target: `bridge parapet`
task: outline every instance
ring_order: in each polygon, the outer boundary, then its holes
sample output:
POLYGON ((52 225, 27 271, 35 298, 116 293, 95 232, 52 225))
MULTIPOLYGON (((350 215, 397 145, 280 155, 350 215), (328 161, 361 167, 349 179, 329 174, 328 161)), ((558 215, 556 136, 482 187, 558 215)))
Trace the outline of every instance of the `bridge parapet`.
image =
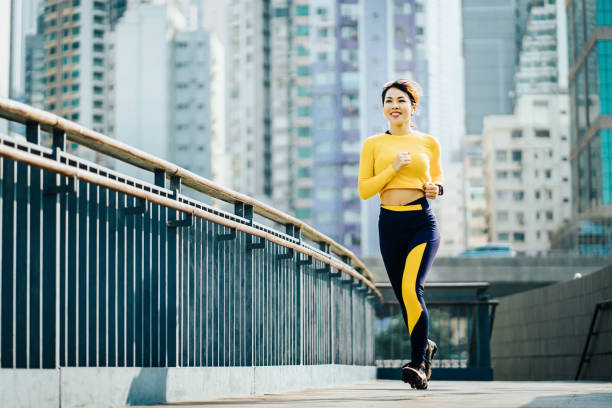
POLYGON ((0 366, 4 369, 106 368, 245 367, 350 365, 374 366, 374 305, 381 296, 364 264, 351 252, 303 222, 244 195, 228 190, 184 169, 54 115, 0 97, 0 117, 26 124, 26 140, 0 136, 0 234, 2 241, 0 252, 0 366), (153 183, 136 179, 71 154, 65 148, 67 140, 152 172, 153 183), (234 206, 229 212, 186 196, 181 189, 185 186, 234 206), (254 213, 276 223, 277 229, 256 221, 254 213), (50 133, 51 147, 41 145, 41 132, 50 133))

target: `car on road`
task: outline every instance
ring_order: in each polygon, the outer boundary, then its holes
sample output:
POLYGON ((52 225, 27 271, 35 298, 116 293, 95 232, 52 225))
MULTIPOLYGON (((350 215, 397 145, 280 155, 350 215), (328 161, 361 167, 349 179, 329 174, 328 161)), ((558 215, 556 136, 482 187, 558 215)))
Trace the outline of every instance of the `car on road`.
POLYGON ((461 252, 456 255, 457 257, 466 258, 472 258, 511 257, 516 257, 516 251, 512 250, 510 243, 488 243, 486 244, 480 245, 461 252))

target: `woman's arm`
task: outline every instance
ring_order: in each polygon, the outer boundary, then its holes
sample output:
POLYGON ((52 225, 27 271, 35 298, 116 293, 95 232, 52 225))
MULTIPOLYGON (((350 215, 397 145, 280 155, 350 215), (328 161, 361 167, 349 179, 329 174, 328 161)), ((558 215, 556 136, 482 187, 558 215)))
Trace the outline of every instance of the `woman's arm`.
POLYGON ((362 146, 359 169, 358 186, 358 190, 361 198, 365 200, 373 196, 381 190, 397 173, 391 163, 390 165, 378 175, 374 175, 374 153, 372 143, 367 139, 362 146))
POLYGON ((441 165, 441 157, 440 144, 436 139, 432 137, 433 141, 432 155, 431 159, 430 168, 430 174, 432 183, 437 184, 444 185, 444 180, 443 171, 441 165))

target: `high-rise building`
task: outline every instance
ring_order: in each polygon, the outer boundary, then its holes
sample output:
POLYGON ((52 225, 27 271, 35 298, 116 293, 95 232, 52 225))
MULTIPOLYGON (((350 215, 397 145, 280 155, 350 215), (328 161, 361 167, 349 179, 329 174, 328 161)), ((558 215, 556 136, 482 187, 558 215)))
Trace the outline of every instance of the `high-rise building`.
MULTIPOLYGON (((227 11, 226 74, 226 140, 227 174, 232 175, 228 179, 229 187, 263 201, 270 202, 273 188, 272 177, 272 122, 271 89, 277 85, 272 83, 270 78, 272 49, 270 20, 273 12, 270 0, 255 1, 247 0, 239 0, 229 3, 227 11)), ((274 172, 282 172, 287 170, 279 168, 274 172)), ((287 209, 280 202, 278 208, 287 209)))
POLYGON ((39 22, 36 34, 28 34, 25 38, 25 62, 24 66, 25 72, 25 82, 24 97, 25 103, 37 108, 44 109, 45 76, 44 75, 45 67, 44 63, 45 57, 45 38, 42 33, 44 29, 44 16, 40 15, 38 19, 39 22))
MULTIPOLYGON (((11 31, 9 37, 11 42, 10 61, 10 97, 15 100, 24 101, 25 84, 26 36, 37 34, 37 30, 39 23, 40 5, 42 0, 6 0, 1 3, 12 3, 4 7, 10 7, 10 12, 3 16, 10 16, 11 22, 9 26, 11 31)), ((8 58, 2 61, 9 61, 8 58)))
POLYGON ((484 173, 487 207, 487 229, 489 242, 510 242, 517 252, 532 255, 544 253, 550 249, 552 236, 555 230, 571 218, 571 200, 568 129, 569 125, 567 93, 558 92, 551 94, 534 94, 524 95, 519 98, 513 115, 492 115, 485 117, 483 133, 483 148, 485 160, 484 173))
MULTIPOLYGON (((202 176, 223 183, 222 156, 224 147, 223 120, 223 51, 218 41, 206 30, 198 26, 197 19, 192 19, 197 9, 184 4, 170 3, 145 3, 131 5, 116 27, 115 34, 114 92, 115 104, 115 137, 128 144, 175 163, 184 168, 202 176)), ((117 164, 120 171, 136 176, 145 176, 133 168, 124 164, 117 164)))
POLYGON ((471 248, 488 242, 488 233, 486 217, 487 202, 485 196, 484 173, 484 156, 482 144, 482 135, 465 135, 463 151, 464 153, 463 178, 463 184, 465 212, 464 220, 465 247, 471 248))
POLYGON ((512 101, 510 94, 514 84, 514 74, 517 60, 521 29, 524 25, 527 0, 464 0, 462 4, 463 30, 463 52, 465 63, 465 121, 467 134, 481 134, 484 116, 494 114, 512 114, 512 101))
POLYGON ((570 0, 565 2, 567 14, 567 25, 569 64, 570 127, 571 145, 572 190, 574 199, 574 216, 570 225, 559 233, 559 246, 577 250, 583 254, 595 255, 612 253, 612 86, 612 5, 609 1, 595 0, 570 0))
MULTIPOLYGON (((11 52, 10 54, 12 33, 11 14, 11 2, 6 1, 4 2, 0 2, 0 60, 6 62, 0 65, 0 97, 9 98, 10 71, 11 64, 10 61, 11 52)), ((8 122, 4 120, 0 120, 0 135, 8 134, 8 122)))
POLYGON ((438 139, 441 146, 442 164, 445 176, 445 195, 431 203, 439 221, 441 241, 438 253, 442 255, 453 255, 465 248, 464 185, 462 177, 464 173, 462 157, 459 153, 465 132, 466 102, 464 96, 464 79, 462 5, 460 0, 427 0, 427 56, 429 76, 429 93, 425 95, 425 100, 429 103, 430 133, 438 139))
MULTIPOLYGON (((425 1, 406 0, 379 2, 312 0, 274 0, 261 2, 231 2, 227 12, 227 88, 229 93, 227 108, 227 146, 234 188, 253 195, 297 216, 357 253, 366 252, 378 255, 378 237, 368 214, 378 208, 375 198, 362 205, 356 189, 361 142, 367 137, 387 129, 380 101, 381 85, 391 79, 408 78, 418 80, 427 93, 427 68, 425 62, 425 1)), ((421 104, 421 115, 415 117, 419 130, 428 131, 428 104, 421 104)))
POLYGON ((567 54, 565 13, 562 5, 554 1, 531 0, 528 6, 528 11, 525 28, 522 34, 522 41, 519 48, 519 58, 518 65, 515 75, 515 93, 516 97, 526 94, 551 94, 556 92, 560 89, 567 90, 567 54))
POLYGON ((567 70, 567 49, 558 39, 565 34, 564 9, 554 2, 539 0, 531 0, 528 5, 525 24, 521 36, 520 50, 516 72, 515 107, 513 115, 492 115, 484 118, 483 145, 485 161, 484 175, 487 201, 487 231, 489 241, 511 242, 517 251, 534 254, 549 250, 552 244, 554 230, 569 220, 571 207, 569 155, 567 82, 562 76, 567 70))
POLYGON ((65 118, 78 122, 96 131, 103 132, 107 129, 107 109, 105 105, 107 98, 106 66, 107 62, 107 38, 110 30, 108 0, 83 1, 79 0, 49 0, 44 3, 45 67, 45 109, 65 118))

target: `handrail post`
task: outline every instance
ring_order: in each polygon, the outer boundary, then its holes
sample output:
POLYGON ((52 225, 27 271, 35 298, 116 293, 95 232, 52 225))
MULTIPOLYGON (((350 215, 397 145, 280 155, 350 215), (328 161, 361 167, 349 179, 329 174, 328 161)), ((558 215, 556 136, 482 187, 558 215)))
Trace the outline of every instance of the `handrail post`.
MULTIPOLYGON (((240 347, 243 348, 243 359, 237 364, 243 366, 253 366, 253 361, 254 342, 253 335, 253 326, 255 310, 253 287, 253 256, 257 256, 252 249, 265 247, 265 241, 262 237, 256 245, 252 243, 252 234, 246 234, 246 239, 244 263, 245 277, 240 281, 241 291, 244 295, 241 314, 245 317, 243 324, 244 333, 241 334, 240 347)), ((235 214, 248 220, 250 225, 253 226, 253 206, 236 200, 234 207, 235 214)), ((238 334, 242 333, 239 329, 238 334)))
MULTIPOLYGON (((179 229, 170 227, 166 229, 168 243, 167 248, 168 252, 167 257, 167 314, 166 321, 167 345, 166 349, 167 355, 167 367, 175 367, 179 366, 178 353, 178 335, 179 331, 178 311, 179 299, 178 295, 179 281, 179 268, 178 249, 180 245, 178 241, 179 229)), ((174 175, 170 175, 170 189, 173 193, 173 197, 176 201, 181 190, 181 177, 174 175)), ((167 212, 169 220, 175 220, 177 216, 177 211, 173 209, 169 208, 167 212)))

